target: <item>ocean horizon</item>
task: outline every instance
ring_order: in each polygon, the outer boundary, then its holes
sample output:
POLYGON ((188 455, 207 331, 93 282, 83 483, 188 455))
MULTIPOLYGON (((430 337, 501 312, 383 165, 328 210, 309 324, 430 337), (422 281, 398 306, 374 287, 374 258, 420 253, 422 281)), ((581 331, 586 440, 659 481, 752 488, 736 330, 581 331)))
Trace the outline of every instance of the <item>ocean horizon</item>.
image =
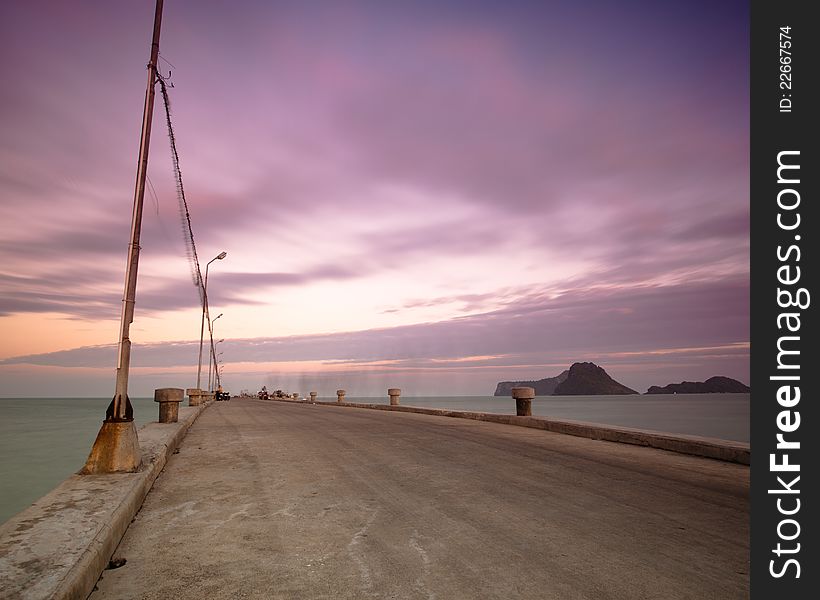
MULTIPOLYGON (((0 398, 0 478, 4 483, 0 503, 0 524, 47 493, 83 466, 105 415, 110 398, 0 398)), ((532 403, 532 415, 564 420, 571 420, 744 442, 749 442, 750 394, 676 394, 670 395, 580 396, 537 396, 532 403)), ((515 401, 508 397, 480 396, 402 396, 401 405, 503 414, 515 414, 515 401)), ((157 420, 158 407, 152 398, 131 398, 137 428, 157 420)), ((347 402, 388 404, 388 397, 348 396, 347 402)), ((335 396, 318 399, 336 401, 335 396)))

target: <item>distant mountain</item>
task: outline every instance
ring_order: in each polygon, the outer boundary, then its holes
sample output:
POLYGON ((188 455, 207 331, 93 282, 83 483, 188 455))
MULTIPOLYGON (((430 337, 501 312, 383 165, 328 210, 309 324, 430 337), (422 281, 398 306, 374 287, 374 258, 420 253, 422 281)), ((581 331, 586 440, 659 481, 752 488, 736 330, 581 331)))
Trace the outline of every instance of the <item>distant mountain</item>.
POLYGON ((638 392, 621 384, 610 377, 604 369, 590 362, 575 363, 570 367, 568 377, 555 388, 554 395, 605 395, 628 394, 638 394, 638 392))
POLYGON ((535 388, 536 395, 601 395, 624 394, 637 394, 639 393, 615 381, 606 373, 604 369, 590 362, 584 363, 575 363, 567 370, 555 377, 547 378, 534 381, 508 381, 498 383, 494 395, 510 397, 512 388, 523 386, 535 388))
POLYGON ((676 393, 687 394, 710 393, 750 393, 750 388, 741 382, 731 378, 720 376, 716 376, 708 379, 704 382, 690 382, 686 381, 676 384, 669 384, 663 387, 655 386, 650 386, 646 394, 672 394, 676 393))
POLYGON ((525 386, 534 388, 536 395, 540 396, 549 395, 553 395, 555 388, 567 378, 570 370, 564 370, 559 376, 532 381, 514 381, 499 382, 495 391, 494 396, 501 396, 510 397, 512 388, 525 386))

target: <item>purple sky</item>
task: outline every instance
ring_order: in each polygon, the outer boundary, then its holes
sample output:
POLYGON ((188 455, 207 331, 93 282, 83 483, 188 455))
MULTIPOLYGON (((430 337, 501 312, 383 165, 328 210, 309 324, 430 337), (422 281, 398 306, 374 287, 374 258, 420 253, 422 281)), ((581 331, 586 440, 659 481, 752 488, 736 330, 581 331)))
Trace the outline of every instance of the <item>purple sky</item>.
MULTIPOLYGON (((162 71, 173 71, 172 106, 182 170, 202 264, 224 249, 229 257, 211 265, 209 294, 224 357, 226 385, 234 391, 270 386, 328 394, 342 385, 353 395, 382 395, 387 386, 403 387, 404 394, 489 394, 498 380, 552 377, 577 360, 593 360, 625 384, 644 392, 649 385, 727 375, 749 383, 748 7, 746 2, 223 2, 167 0, 161 40, 162 71)), ((108 396, 113 390, 117 331, 154 2, 32 2, 0 6, 0 43, 13 68, 0 94, 0 376, 4 395, 108 396)), ((135 319, 132 395, 149 395, 154 387, 195 385, 199 312, 182 239, 162 105, 157 97, 135 319)))

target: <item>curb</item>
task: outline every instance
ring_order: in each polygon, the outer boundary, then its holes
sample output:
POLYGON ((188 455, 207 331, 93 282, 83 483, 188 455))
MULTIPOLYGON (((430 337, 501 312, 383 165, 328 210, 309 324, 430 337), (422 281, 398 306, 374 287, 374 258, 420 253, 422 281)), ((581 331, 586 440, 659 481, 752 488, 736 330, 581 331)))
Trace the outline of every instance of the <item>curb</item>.
POLYGON ((155 480, 192 425, 210 403, 194 407, 180 407, 179 421, 173 424, 147 423, 137 431, 142 453, 142 468, 136 473, 96 475, 72 475, 53 490, 0 526, 0 597, 27 600, 50 598, 58 600, 86 599, 92 591, 155 480))
MULTIPOLYGON (((721 439, 678 434, 670 434, 654 431, 568 420, 562 421, 540 417, 524 416, 415 407, 399 405, 351 403, 317 401, 312 404, 403 412, 468 419, 531 428, 592 439, 643 446, 679 453, 746 465, 750 465, 750 444, 721 439)), ((311 400, 293 400, 274 398, 275 401, 311 404, 311 400)))

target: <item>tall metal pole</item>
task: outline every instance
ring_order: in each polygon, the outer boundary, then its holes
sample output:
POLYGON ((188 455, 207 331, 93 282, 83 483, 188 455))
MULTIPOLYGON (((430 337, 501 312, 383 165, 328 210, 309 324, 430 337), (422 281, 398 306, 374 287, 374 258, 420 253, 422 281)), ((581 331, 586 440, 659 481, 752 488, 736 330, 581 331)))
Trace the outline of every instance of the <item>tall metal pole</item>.
POLYGON ((133 321, 138 266, 139 258, 141 226, 154 101, 157 63, 158 59, 163 0, 157 0, 156 5, 150 60, 147 66, 147 83, 133 209, 132 216, 131 237, 128 249, 127 268, 125 281, 118 354, 115 394, 106 416, 108 421, 133 421, 133 411, 127 395, 131 342, 129 336, 130 325, 133 321))
MULTIPOLYGON (((203 287, 203 303, 201 321, 201 329, 198 364, 197 377, 197 383, 196 388, 201 390, 201 373, 202 353, 204 341, 204 325, 208 311, 207 288, 207 284, 209 265, 217 258, 214 258, 206 264, 206 274, 203 287)), ((210 331, 210 320, 208 314, 209 329, 210 331)))
POLYGON ((201 373, 202 355, 204 340, 204 325, 207 318, 210 333, 211 323, 209 315, 209 310, 207 292, 208 273, 210 264, 217 260, 222 260, 227 256, 227 252, 223 251, 221 253, 209 261, 206 265, 206 273, 203 288, 203 293, 202 298, 203 302, 201 322, 201 328, 198 363, 197 378, 197 389, 201 389, 201 373))
POLYGON ((154 87, 157 75, 156 68, 158 57, 163 0, 157 0, 150 60, 147 66, 148 74, 132 218, 131 233, 127 260, 117 365, 115 394, 106 412, 106 418, 103 422, 81 474, 96 474, 126 472, 136 472, 140 467, 142 454, 133 417, 133 410, 127 395, 131 344, 129 336, 130 325, 133 320, 139 255, 141 226, 154 97, 154 87))
MULTIPOLYGON (((217 353, 218 344, 224 342, 224 338, 214 343, 212 351, 213 355, 213 359, 214 367, 215 367, 218 360, 219 355, 223 354, 222 353, 222 352, 217 353)), ((216 377, 214 377, 214 380, 216 380, 216 377)), ((215 374, 215 370, 214 368, 214 372, 215 374)))
POLYGON ((217 320, 223 316, 223 313, 220 313, 217 317, 209 321, 209 334, 210 344, 209 359, 208 382, 208 391, 214 391, 211 383, 211 368, 214 360, 215 354, 215 347, 213 337, 213 329, 217 320))

